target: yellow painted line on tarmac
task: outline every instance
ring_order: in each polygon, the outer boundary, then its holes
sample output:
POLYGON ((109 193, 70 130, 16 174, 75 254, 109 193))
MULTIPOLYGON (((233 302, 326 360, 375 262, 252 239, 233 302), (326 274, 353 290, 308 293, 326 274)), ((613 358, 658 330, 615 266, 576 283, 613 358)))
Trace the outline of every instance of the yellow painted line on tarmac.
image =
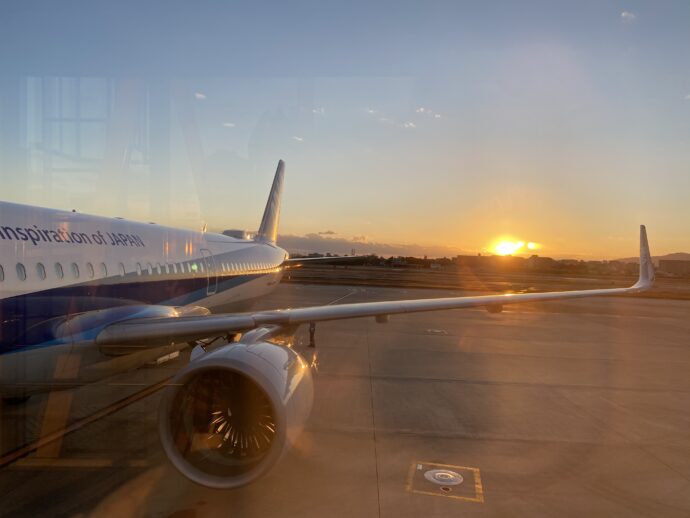
POLYGON ((156 384, 150 386, 144 389, 118 401, 83 418, 79 419, 63 428, 49 433, 30 443, 8 453, 0 457, 0 467, 4 467, 18 460, 32 452, 61 439, 68 434, 72 433, 92 423, 110 415, 144 398, 149 396, 167 386, 171 378, 169 377, 156 384))
POLYGON ((141 459, 136 459, 121 461, 105 458, 48 458, 32 457, 30 458, 21 459, 12 464, 11 469, 35 469, 58 468, 103 468, 116 466, 121 467, 136 467, 141 468, 148 467, 149 463, 145 460, 141 459))
MULTIPOLYGON (((41 429, 41 435, 47 435, 49 432, 63 428, 67 423, 74 394, 70 391, 52 391, 49 395, 45 409, 41 429)), ((78 377, 81 360, 80 355, 68 353, 59 355, 56 362, 54 375, 54 379, 59 380, 72 380, 78 377)), ((62 444, 61 440, 55 440, 40 446, 37 450, 36 455, 42 457, 58 457, 60 453, 62 444)))

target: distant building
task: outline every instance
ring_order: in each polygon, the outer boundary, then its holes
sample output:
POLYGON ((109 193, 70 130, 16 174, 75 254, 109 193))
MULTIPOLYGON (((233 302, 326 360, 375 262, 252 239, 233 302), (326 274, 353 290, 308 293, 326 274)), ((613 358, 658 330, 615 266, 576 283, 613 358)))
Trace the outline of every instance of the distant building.
POLYGON ((690 275, 690 260, 669 260, 659 259, 659 270, 662 272, 678 275, 690 275))

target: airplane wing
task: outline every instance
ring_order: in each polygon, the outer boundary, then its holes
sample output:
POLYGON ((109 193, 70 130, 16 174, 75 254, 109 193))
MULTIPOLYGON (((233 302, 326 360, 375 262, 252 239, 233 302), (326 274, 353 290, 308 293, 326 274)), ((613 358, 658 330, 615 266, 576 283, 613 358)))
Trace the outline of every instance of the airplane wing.
POLYGON ((646 230, 643 224, 640 228, 640 271, 638 281, 630 287, 556 292, 493 295, 358 303, 286 309, 251 313, 210 315, 206 316, 131 320, 106 326, 96 337, 97 345, 108 345, 134 343, 168 343, 195 340, 235 332, 242 332, 268 325, 287 327, 307 323, 372 316, 384 320, 390 315, 406 313, 479 307, 499 309, 504 305, 510 304, 636 293, 650 288, 654 280, 654 270, 647 239, 646 230))

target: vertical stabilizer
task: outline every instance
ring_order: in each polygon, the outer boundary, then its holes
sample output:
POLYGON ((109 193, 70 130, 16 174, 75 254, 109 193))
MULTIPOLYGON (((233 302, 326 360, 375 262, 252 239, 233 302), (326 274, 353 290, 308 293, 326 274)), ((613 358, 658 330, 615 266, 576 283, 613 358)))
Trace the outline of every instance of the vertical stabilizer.
POLYGON ((258 233, 255 239, 258 241, 275 243, 277 239, 280 211, 285 164, 281 159, 278 164, 274 179, 258 233))

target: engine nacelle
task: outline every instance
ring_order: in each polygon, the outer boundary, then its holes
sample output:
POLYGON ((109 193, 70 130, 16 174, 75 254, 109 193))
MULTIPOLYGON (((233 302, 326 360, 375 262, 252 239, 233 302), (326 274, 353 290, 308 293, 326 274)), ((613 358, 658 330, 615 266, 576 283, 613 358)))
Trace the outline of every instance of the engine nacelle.
POLYGON ((227 345, 205 355, 180 371, 166 390, 159 412, 159 430, 162 444, 173 465, 192 481, 212 488, 234 488, 250 483, 267 472, 293 443, 301 431, 311 411, 313 399, 313 383, 309 366, 300 355, 291 349, 265 342, 260 342, 247 345, 241 343, 227 345))

